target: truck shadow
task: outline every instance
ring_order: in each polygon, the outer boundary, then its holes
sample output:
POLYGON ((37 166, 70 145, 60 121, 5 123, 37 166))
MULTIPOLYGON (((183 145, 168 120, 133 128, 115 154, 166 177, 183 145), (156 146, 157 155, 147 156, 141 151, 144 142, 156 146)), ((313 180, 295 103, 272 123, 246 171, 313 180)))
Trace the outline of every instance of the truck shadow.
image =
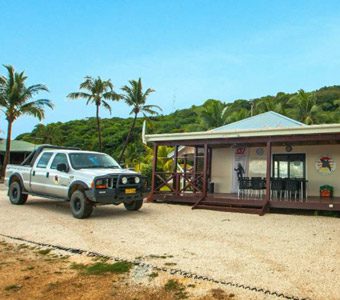
MULTIPOLYGON (((116 206, 112 205, 101 205, 103 206, 98 206, 94 208, 93 212, 89 219, 114 218, 122 218, 139 217, 143 217, 148 216, 151 212, 142 208, 138 211, 127 211, 123 205, 116 206)), ((48 211, 53 212, 73 218, 70 208, 70 205, 68 201, 56 200, 47 200, 43 198, 40 199, 28 200, 25 205, 26 206, 35 207, 40 210, 48 211)))

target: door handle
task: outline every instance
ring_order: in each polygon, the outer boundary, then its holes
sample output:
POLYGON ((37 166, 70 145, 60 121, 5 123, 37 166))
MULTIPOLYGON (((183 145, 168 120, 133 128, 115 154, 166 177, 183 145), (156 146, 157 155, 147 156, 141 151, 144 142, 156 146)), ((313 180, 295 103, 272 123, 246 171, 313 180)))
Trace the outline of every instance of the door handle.
POLYGON ((46 173, 46 178, 49 178, 49 172, 46 173))
POLYGON ((35 176, 35 171, 33 171, 32 174, 32 176, 35 176))

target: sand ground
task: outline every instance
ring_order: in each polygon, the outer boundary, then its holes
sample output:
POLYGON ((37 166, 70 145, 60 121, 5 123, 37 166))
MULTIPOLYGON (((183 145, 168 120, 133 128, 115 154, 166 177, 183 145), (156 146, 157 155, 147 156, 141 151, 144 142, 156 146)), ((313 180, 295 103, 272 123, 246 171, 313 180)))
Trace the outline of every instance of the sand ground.
MULTIPOLYGON (((108 255, 117 256, 131 260, 138 258, 155 265, 162 266, 166 263, 181 269, 222 280, 231 281, 300 297, 308 297, 312 299, 340 299, 340 219, 328 217, 278 214, 267 214, 262 217, 255 215, 199 210, 192 210, 187 206, 146 203, 139 212, 128 212, 121 206, 104 206, 95 208, 92 218, 84 220, 77 220, 72 217, 67 202, 55 201, 30 196, 27 204, 20 206, 11 205, 3 189, 0 193, 0 233, 35 241, 95 251, 108 255)), ((235 295, 240 298, 265 299, 270 297, 256 293, 250 294, 236 288, 235 295)))

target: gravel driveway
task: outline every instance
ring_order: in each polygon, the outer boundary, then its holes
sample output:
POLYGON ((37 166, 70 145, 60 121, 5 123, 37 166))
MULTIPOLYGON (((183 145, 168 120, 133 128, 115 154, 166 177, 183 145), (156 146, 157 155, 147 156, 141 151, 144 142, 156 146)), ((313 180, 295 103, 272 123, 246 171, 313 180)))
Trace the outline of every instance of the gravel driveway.
POLYGON ((262 217, 255 215, 198 210, 192 210, 187 206, 160 204, 145 204, 140 212, 128 212, 121 206, 107 206, 97 207, 90 219, 78 220, 72 217, 67 203, 34 197, 30 197, 26 205, 20 206, 11 205, 7 199, 6 192, 2 189, 0 193, 0 233, 36 241, 96 251, 109 255, 119 256, 129 259, 139 257, 156 265, 173 264, 182 269, 223 280, 227 280, 277 291, 301 297, 308 297, 312 299, 340 299, 340 219, 314 216, 304 216, 277 214, 268 214, 262 217))

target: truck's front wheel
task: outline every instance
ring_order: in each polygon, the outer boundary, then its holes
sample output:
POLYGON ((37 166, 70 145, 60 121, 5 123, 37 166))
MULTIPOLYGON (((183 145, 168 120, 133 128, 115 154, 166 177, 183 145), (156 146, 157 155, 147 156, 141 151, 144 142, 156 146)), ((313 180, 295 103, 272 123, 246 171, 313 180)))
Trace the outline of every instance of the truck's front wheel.
POLYGON ((9 198, 11 203, 17 205, 21 205, 26 203, 28 196, 27 194, 23 194, 23 189, 21 185, 18 181, 15 181, 11 183, 9 189, 9 198))
POLYGON ((86 197, 84 193, 82 191, 78 190, 72 194, 70 201, 70 205, 72 213, 75 218, 82 219, 87 218, 91 215, 93 210, 93 206, 86 197))
POLYGON ((124 203, 125 208, 130 211, 135 211, 139 210, 142 206, 143 204, 143 200, 137 200, 130 203, 124 203))

